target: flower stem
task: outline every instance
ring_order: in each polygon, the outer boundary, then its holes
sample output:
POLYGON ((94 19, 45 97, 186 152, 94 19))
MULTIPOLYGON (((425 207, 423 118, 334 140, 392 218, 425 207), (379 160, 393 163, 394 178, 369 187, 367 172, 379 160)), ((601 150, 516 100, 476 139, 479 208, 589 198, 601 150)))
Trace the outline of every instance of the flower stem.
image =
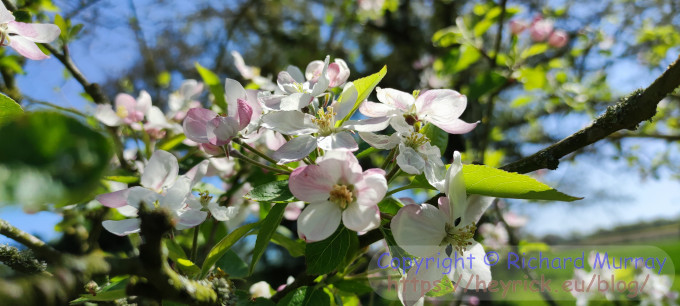
POLYGON ((190 260, 195 263, 196 257, 197 257, 198 245, 198 240, 200 224, 194 227, 193 237, 192 248, 190 256, 190 260))
POLYGON ((387 183, 389 184, 392 180, 398 176, 400 172, 400 168, 399 167, 395 165, 392 169, 386 176, 387 183))
POLYGON ((283 165, 277 165, 277 161, 260 151, 244 142, 240 139, 235 137, 232 141, 244 147, 250 151, 251 152, 272 163, 286 170, 292 171, 293 169, 287 166, 283 165))
POLYGON ((401 191, 406 190, 413 188, 410 184, 388 191, 385 195, 385 197, 389 196, 393 194, 401 191))
POLYGON ((231 150, 229 154, 244 161, 251 164, 280 174, 289 175, 292 171, 284 169, 276 168, 263 164, 244 155, 240 152, 235 150, 231 150))
POLYGON ((395 146, 390 152, 381 166, 381 168, 386 169, 391 161, 393 160, 396 153, 397 148, 395 146))

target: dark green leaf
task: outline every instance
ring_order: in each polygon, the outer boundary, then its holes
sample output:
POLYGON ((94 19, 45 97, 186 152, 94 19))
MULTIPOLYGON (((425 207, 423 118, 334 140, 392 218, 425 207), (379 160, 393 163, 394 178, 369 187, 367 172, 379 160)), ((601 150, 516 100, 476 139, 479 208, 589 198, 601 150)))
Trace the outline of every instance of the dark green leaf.
POLYGON ((262 220, 260 229, 258 233, 255 246, 253 252, 249 273, 252 274, 256 264, 265 250, 282 219, 287 203, 280 203, 273 206, 265 218, 262 220))
POLYGON ((230 233, 214 246, 209 253, 204 262, 201 271, 201 277, 205 277, 208 273, 214 264, 238 241, 252 230, 259 225, 259 222, 244 225, 236 229, 230 233))
POLYGON ((273 242, 285 248, 289 253, 293 257, 299 257, 305 255, 305 245, 304 241, 300 240, 294 240, 283 235, 277 232, 272 235, 272 242, 273 242))
POLYGON ((399 201, 392 197, 387 197, 377 204, 381 213, 385 213, 393 215, 395 215, 398 211, 403 205, 403 204, 399 202, 399 201))
POLYGON ((277 306, 326 306, 326 305, 330 306, 331 302, 330 296, 321 288, 316 290, 312 287, 303 286, 294 291, 287 294, 282 300, 277 303, 277 306))
POLYGON ((13 118, 19 116, 23 114, 23 110, 20 105, 10 98, 4 94, 0 93, 0 125, 2 125, 6 122, 10 121, 13 118))
POLYGON ((262 202, 282 203, 286 203, 296 200, 292 194, 289 189, 288 184, 288 180, 283 180, 281 181, 275 181, 267 183, 257 186, 246 195, 245 198, 255 201, 262 202))
MULTIPOLYGON (((380 229, 383 235, 388 246, 389 251, 390 255, 394 258, 398 258, 413 257, 400 247, 397 244, 392 234, 391 229, 387 228, 381 226, 380 229)), ((406 272, 401 268, 398 269, 402 275, 406 272)))
POLYGON ((423 134, 430 140, 431 145, 435 146, 439 148, 442 155, 443 155, 448 143, 448 133, 433 124, 427 123, 420 132, 423 134))
POLYGON ((350 231, 341 225, 336 231, 335 233, 325 240, 306 244, 305 256, 307 265, 307 274, 324 274, 329 273, 334 270, 340 265, 350 249, 352 243, 351 239, 358 239, 355 233, 350 231))
POLYGON ((359 295, 368 293, 374 290, 372 288, 365 280, 350 280, 344 279, 332 284, 337 288, 343 291, 357 294, 359 295))
POLYGON ((228 250, 218 261, 215 265, 228 274, 230 278, 240 278, 248 276, 249 271, 248 264, 236 254, 233 250, 228 250))

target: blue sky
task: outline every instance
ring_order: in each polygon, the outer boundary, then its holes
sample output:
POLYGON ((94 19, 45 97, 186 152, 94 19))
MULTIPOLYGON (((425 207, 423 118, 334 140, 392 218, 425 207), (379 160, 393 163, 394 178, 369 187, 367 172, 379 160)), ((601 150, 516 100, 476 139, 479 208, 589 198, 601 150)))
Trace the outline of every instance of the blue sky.
MULTIPOLYGON (((679 181, 671 179, 667 172, 658 180, 640 178, 636 169, 631 168, 623 162, 615 162, 608 159, 601 160, 588 156, 578 156, 574 163, 563 162, 557 170, 542 175, 539 179, 565 192, 586 198, 576 203, 532 203, 516 200, 510 202, 512 209, 529 217, 530 221, 524 230, 535 235, 583 233, 619 224, 659 218, 680 218, 680 204, 679 181), (615 197, 603 199, 600 194, 602 190, 607 190, 615 197)), ((72 55, 82 72, 93 82, 104 81, 107 76, 119 73, 136 58, 138 48, 129 29, 125 27, 99 27, 91 40, 74 42, 71 46, 72 55)), ((95 107, 80 97, 82 86, 72 79, 63 80, 63 67, 55 58, 42 61, 29 61, 25 68, 27 74, 18 77, 17 82, 22 91, 37 99, 51 102, 63 106, 72 107, 91 113, 95 107)), ((608 71, 608 81, 616 93, 625 93, 650 84, 661 71, 657 69, 651 70, 634 61, 624 60, 610 67, 608 71)), ((60 216, 48 212, 26 215, 17 207, 0 207, 0 216, 23 230, 38 234, 47 239, 55 238, 54 225, 60 220, 60 216)), ((559 136, 567 136, 590 123, 588 118, 568 118, 552 118, 545 122, 547 129, 553 129, 559 136)), ((140 16, 148 17, 142 24, 147 32, 147 37, 154 36, 148 28, 153 24, 167 22, 167 16, 156 13, 154 7, 145 5, 150 1, 136 1, 140 16)), ((661 141, 636 141, 645 147, 640 154, 650 154, 664 149, 665 143, 661 141)), ((123 15, 128 15, 129 6, 120 4, 112 8, 123 15)), ((172 12, 186 12, 186 7, 175 7, 172 12)), ((541 147, 527 147, 527 154, 534 152, 541 147)), ((611 150, 607 146, 598 144, 598 149, 611 150)), ((0 243, 10 242, 5 238, 0 236, 0 243)), ((360 76, 353 73, 352 79, 360 76)))

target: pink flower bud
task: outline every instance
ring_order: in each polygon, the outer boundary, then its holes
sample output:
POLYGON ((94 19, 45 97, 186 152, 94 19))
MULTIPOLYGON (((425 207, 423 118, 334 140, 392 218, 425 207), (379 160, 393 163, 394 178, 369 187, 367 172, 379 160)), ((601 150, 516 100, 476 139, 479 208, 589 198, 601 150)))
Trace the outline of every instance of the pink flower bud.
POLYGON ((555 30, 550 36, 548 40, 548 42, 551 46, 556 48, 560 48, 564 47, 567 43, 569 39, 567 34, 565 31, 561 30, 555 30))
POLYGON ((511 20, 509 24, 511 32, 513 35, 517 35, 524 31, 528 26, 528 25, 525 21, 519 20, 511 20))
POLYGON ((529 28, 530 35, 532 40, 536 42, 541 42, 546 40, 549 36, 553 30, 553 21, 543 19, 539 19, 531 24, 529 28))

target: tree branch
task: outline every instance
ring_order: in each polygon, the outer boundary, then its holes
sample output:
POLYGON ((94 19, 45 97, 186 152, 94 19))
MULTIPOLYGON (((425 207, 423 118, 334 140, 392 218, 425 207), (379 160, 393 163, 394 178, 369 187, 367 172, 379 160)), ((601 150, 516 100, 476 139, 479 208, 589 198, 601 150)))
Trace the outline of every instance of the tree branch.
POLYGON ((0 219, 0 234, 5 236, 18 242, 32 250, 37 256, 46 258, 51 261, 58 261, 62 255, 57 251, 38 238, 19 229, 13 226, 3 219, 0 219))
POLYGON ((37 260, 29 250, 20 251, 15 247, 7 245, 0 245, 0 261, 9 267, 16 271, 28 274, 34 274, 44 272, 46 267, 45 263, 39 260, 37 260))
POLYGON ((591 125, 532 155, 506 165, 500 169, 512 172, 526 173, 545 168, 553 170, 557 168, 560 158, 575 151, 600 140, 621 129, 635 130, 642 121, 649 120, 655 115, 658 103, 680 85, 680 56, 667 70, 648 87, 643 90, 638 90, 623 99, 618 103, 609 107, 606 112, 593 121, 591 125))

